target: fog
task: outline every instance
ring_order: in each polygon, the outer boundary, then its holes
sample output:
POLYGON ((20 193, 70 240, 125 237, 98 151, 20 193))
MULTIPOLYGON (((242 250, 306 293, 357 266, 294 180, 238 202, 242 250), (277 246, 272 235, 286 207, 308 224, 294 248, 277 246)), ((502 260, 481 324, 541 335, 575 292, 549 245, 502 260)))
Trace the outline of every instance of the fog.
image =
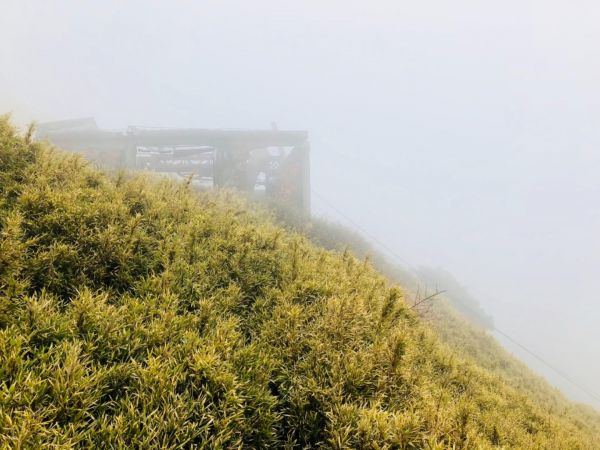
MULTIPOLYGON (((591 1, 443 1, 401 2, 388 0, 278 2, 273 0, 237 1, 0 1, 0 112, 11 111, 17 123, 93 116, 102 128, 124 128, 128 125, 193 127, 268 128, 273 120, 282 129, 309 129, 312 147, 312 184, 315 191, 413 266, 442 267, 450 272, 479 300, 499 328, 589 389, 600 392, 600 238, 600 81, 600 3, 591 1)), ((593 404, 589 395, 509 345, 570 397, 593 404)), ((313 212, 343 221, 328 205, 314 198, 313 212)))

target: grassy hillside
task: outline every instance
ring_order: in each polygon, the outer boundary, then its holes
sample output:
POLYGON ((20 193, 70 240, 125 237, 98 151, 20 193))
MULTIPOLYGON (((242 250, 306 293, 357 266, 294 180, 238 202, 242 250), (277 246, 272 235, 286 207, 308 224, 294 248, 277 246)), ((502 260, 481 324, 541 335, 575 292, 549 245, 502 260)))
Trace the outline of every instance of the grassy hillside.
POLYGON ((414 271, 410 271, 389 260, 360 235, 339 224, 320 219, 313 219, 308 222, 280 214, 279 219, 284 223, 293 223, 293 228, 299 230, 312 241, 332 250, 343 251, 350 250, 354 253, 370 259, 375 267, 390 280, 397 281, 408 288, 407 295, 412 298, 408 303, 414 302, 417 290, 432 292, 431 287, 435 286, 446 291, 428 302, 427 307, 419 311, 422 320, 429 324, 441 342, 462 358, 499 376, 506 383, 552 414, 561 416, 596 435, 600 435, 600 414, 590 406, 575 403, 569 400, 557 389, 553 387, 543 378, 535 374, 523 363, 508 353, 488 331, 493 328, 493 322, 473 297, 449 274, 442 271, 424 268, 414 271))
POLYGON ((446 347, 404 302, 402 290, 390 284, 369 265, 348 254, 331 253, 274 225, 265 214, 253 212, 242 200, 228 193, 196 194, 184 185, 126 174, 104 175, 74 156, 56 153, 16 135, 5 119, 0 125, 0 444, 6 448, 363 448, 434 449, 453 448, 592 449, 598 436, 590 425, 550 410, 492 373, 446 347))
POLYGON ((596 435, 600 435, 600 414, 590 406, 575 403, 569 400, 557 389, 551 386, 546 380, 535 374, 523 363, 507 352, 498 342, 481 327, 465 318, 447 303, 442 301, 437 304, 428 318, 438 337, 454 351, 462 357, 500 376, 507 384, 523 393, 536 403, 553 414, 565 417, 580 427, 589 429, 596 435))

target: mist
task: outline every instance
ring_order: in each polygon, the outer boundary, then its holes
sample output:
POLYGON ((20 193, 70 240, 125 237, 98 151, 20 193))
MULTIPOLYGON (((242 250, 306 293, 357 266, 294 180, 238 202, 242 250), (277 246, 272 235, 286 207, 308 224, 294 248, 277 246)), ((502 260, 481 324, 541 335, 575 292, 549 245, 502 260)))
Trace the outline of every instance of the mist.
MULTIPOLYGON (((0 112, 11 112, 17 123, 93 116, 102 128, 124 129, 127 125, 218 128, 268 128, 273 121, 282 129, 306 129, 310 132, 312 188, 412 267, 440 267, 452 273, 492 317, 497 327, 590 390, 600 393, 600 304, 597 284, 600 274, 600 181, 600 112, 599 3, 588 1, 564 2, 519 1, 479 2, 306 1, 294 4, 269 0, 184 2, 126 1, 0 1, 0 112)), ((600 403, 507 341, 506 346, 573 399, 600 407, 600 403)), ((312 213, 345 222, 332 208, 314 196, 312 213)))

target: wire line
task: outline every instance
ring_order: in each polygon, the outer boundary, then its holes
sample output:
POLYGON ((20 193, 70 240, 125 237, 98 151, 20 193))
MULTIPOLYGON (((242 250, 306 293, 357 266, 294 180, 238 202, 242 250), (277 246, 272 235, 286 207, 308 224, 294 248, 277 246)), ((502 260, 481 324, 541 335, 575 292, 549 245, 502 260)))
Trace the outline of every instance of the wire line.
POLYGON ((411 266, 408 262, 378 239, 349 217, 327 200, 323 196, 313 189, 312 188, 312 193, 320 199, 324 203, 340 216, 350 223, 359 231, 370 239, 375 243, 385 250, 396 259, 404 264, 409 267, 411 266))

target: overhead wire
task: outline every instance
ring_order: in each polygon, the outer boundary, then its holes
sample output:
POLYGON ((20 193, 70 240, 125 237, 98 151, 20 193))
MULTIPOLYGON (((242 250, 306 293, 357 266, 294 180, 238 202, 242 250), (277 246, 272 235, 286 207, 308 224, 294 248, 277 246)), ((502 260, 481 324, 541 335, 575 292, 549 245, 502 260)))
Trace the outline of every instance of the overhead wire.
POLYGON ((378 239, 361 226, 326 199, 323 196, 313 189, 312 188, 312 193, 320 199, 324 203, 341 217, 354 226, 354 228, 361 232, 365 236, 377 244, 397 260, 409 267, 411 266, 408 262, 378 239))

